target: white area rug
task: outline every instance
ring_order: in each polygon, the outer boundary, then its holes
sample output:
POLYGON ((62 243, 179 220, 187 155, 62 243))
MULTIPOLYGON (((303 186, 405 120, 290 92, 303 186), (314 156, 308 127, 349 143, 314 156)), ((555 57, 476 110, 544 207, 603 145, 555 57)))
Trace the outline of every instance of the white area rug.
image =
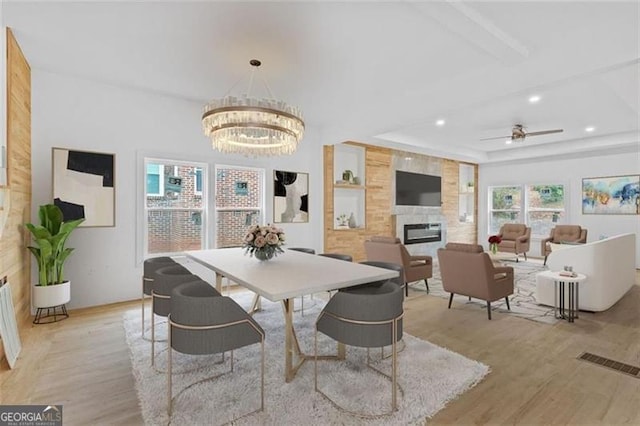
MULTIPOLYGON (((399 375, 398 380, 404 394, 398 393, 399 411, 390 416, 374 420, 366 420, 341 412, 314 390, 313 362, 306 361, 291 384, 284 381, 284 318, 281 305, 262 300, 263 310, 253 316, 266 331, 265 410, 243 418, 234 424, 248 425, 265 424, 269 425, 340 424, 346 425, 375 424, 383 425, 419 423, 434 415, 452 400, 479 382, 490 371, 488 366, 404 333, 405 348, 398 356, 399 375)), ((171 423, 178 425, 201 425, 224 424, 232 419, 259 407, 260 344, 242 348, 234 352, 235 360, 235 371, 215 380, 191 387, 176 398, 171 423)), ((365 366, 366 349, 347 347, 347 361, 318 361, 319 385, 328 394, 347 405, 352 402, 352 408, 379 413, 390 408, 391 386, 389 381, 365 366)), ((150 365, 150 343, 140 338, 140 310, 130 310, 123 315, 127 342, 130 348, 133 370, 143 418, 146 424, 167 424, 167 375, 155 371, 150 365)), ((221 356, 185 356, 174 351, 174 371, 192 371, 186 374, 173 374, 173 396, 190 384, 202 378, 229 370, 229 356, 224 364, 220 364, 221 356)), ((294 322, 303 351, 312 355, 314 323, 324 303, 318 300, 316 306, 308 309, 305 302, 305 317, 294 313, 294 322)), ((319 354, 335 354, 336 344, 324 335, 318 334, 319 354)), ((391 358, 380 360, 380 349, 370 351, 376 367, 388 374, 391 370, 391 358)), ((249 306, 253 294, 245 292, 232 296, 245 308, 249 306)), ((167 350, 162 350, 157 357, 156 368, 165 370, 167 350)), ((159 338, 166 337, 166 324, 161 324, 159 338)), ((166 343, 159 343, 157 348, 166 349, 166 343)), ((390 348, 385 348, 385 354, 390 354, 390 348)))
MULTIPOLYGON (((491 303, 492 310, 514 316, 554 325, 558 320, 554 317, 554 308, 537 304, 535 299, 536 279, 536 274, 549 269, 540 263, 523 261, 513 262, 504 262, 504 266, 510 266, 514 267, 515 281, 514 295, 509 296, 511 311, 507 309, 504 299, 491 303)), ((448 299, 450 294, 443 289, 438 263, 434 263, 433 278, 429 279, 430 295, 448 299)), ((456 295, 453 300, 452 309, 457 304, 465 304, 472 309, 480 309, 486 312, 486 301, 475 299, 468 300, 467 296, 456 295)), ((424 283, 416 284, 417 289, 424 288, 424 283)))

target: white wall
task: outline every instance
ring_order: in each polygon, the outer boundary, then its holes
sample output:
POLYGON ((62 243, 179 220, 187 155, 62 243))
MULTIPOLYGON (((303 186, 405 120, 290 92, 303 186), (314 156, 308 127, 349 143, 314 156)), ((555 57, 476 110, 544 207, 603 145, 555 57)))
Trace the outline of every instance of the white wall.
MULTIPOLYGON (((623 233, 636 233, 636 267, 640 269, 640 215, 582 215, 582 178, 636 174, 640 174, 640 147, 634 151, 622 153, 602 154, 577 158, 562 158, 504 164, 485 164, 479 166, 479 216, 478 241, 487 247, 488 229, 488 187, 493 186, 513 184, 549 184, 553 183, 564 184, 566 189, 566 196, 569 200, 565 223, 576 224, 588 229, 588 242, 597 240, 602 236, 610 236, 623 233)), ((540 256, 540 240, 532 240, 530 255, 540 256)))
POLYGON ((307 128, 305 137, 296 153, 291 156, 255 159, 238 156, 224 155, 212 150, 210 143, 202 133, 200 118, 203 106, 199 103, 160 95, 148 92, 122 88, 40 70, 32 69, 32 159, 33 181, 32 215, 37 218, 38 205, 52 202, 51 163, 51 147, 57 147, 111 153, 115 153, 116 226, 107 228, 78 228, 70 238, 67 246, 76 248, 65 267, 66 277, 72 281, 71 308, 83 307, 134 299, 140 297, 142 267, 138 252, 141 224, 137 219, 137 199, 142 196, 139 180, 143 169, 138 164, 143 154, 153 154, 162 157, 190 160, 209 163, 212 177, 214 164, 255 166, 266 169, 267 184, 266 199, 267 223, 272 219, 273 169, 309 172, 309 186, 310 222, 306 224, 284 224, 289 246, 305 246, 321 250, 323 242, 323 187, 322 148, 318 131, 307 128))

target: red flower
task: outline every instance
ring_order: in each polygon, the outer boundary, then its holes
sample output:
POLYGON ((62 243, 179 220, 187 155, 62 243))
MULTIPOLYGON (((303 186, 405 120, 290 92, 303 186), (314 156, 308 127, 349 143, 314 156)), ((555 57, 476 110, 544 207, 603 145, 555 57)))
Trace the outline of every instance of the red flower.
POLYGON ((493 235, 488 238, 488 242, 491 244, 497 244, 501 243, 502 240, 500 236, 498 235, 493 235))

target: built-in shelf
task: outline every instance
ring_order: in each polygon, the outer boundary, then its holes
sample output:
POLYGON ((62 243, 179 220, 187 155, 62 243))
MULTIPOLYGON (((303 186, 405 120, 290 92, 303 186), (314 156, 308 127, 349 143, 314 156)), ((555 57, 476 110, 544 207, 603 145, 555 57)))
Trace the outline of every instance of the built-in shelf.
POLYGON ((365 148, 361 146, 350 144, 339 144, 334 146, 334 168, 333 173, 334 181, 333 185, 334 215, 334 230, 360 230, 366 227, 365 221, 366 211, 365 148), (353 213, 356 223, 356 227, 347 229, 343 228, 338 228, 338 223, 335 218, 344 213, 348 217, 353 213))
POLYGON ((459 222, 464 223, 473 223, 475 219, 475 169, 473 165, 465 164, 459 164, 459 191, 458 202, 459 222))
POLYGON ((362 190, 366 189, 366 187, 362 185, 344 184, 334 184, 334 188, 337 189, 345 189, 362 190))

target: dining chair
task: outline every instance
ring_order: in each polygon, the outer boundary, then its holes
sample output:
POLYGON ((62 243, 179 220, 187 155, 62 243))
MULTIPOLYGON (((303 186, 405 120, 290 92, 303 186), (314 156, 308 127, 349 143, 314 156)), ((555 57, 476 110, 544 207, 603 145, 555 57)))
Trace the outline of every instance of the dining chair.
POLYGON ((177 286, 183 283, 191 281, 201 280, 199 276, 193 274, 183 266, 176 263, 175 265, 167 266, 157 269, 153 276, 151 324, 151 365, 155 365, 155 319, 156 315, 164 317, 168 317, 170 310, 171 291, 177 286))
POLYGON ((352 262, 353 260, 352 256, 351 255, 335 253, 322 253, 317 255, 332 258, 345 261, 352 262))
MULTIPOLYGON (((173 351, 190 355, 200 355, 230 352, 230 371, 205 378, 189 385, 181 390, 179 394, 196 385, 219 377, 234 371, 234 350, 257 343, 261 344, 260 408, 227 421, 232 423, 242 417, 264 410, 265 333, 261 326, 239 305, 232 299, 221 295, 206 282, 187 282, 176 287, 171 291, 170 311, 168 315, 169 331, 167 380, 168 390, 168 415, 171 420, 173 402, 172 387, 173 351)), ((243 394, 236 397, 241 399, 243 394)))
POLYGON ((310 254, 316 254, 315 250, 311 248, 295 247, 291 247, 293 248, 288 248, 288 250, 291 250, 305 253, 310 254))
POLYGON ((142 310, 141 314, 142 330, 142 339, 149 341, 151 340, 145 337, 145 300, 151 297, 155 271, 160 268, 177 264, 173 258, 165 256, 156 257, 145 259, 143 263, 142 291, 141 296, 141 306, 142 310))
POLYGON ((314 337, 314 378, 315 390, 340 409, 362 417, 374 417, 391 414, 398 409, 397 398, 397 342, 402 338, 403 328, 403 288, 390 280, 387 280, 340 290, 331 298, 317 319, 314 337), (389 379, 392 383, 391 400, 391 410, 382 414, 376 414, 360 412, 351 412, 325 393, 318 384, 318 332, 346 345, 367 348, 367 366, 389 379), (390 376, 376 369, 370 365, 369 348, 377 348, 392 345, 392 372, 390 376))

